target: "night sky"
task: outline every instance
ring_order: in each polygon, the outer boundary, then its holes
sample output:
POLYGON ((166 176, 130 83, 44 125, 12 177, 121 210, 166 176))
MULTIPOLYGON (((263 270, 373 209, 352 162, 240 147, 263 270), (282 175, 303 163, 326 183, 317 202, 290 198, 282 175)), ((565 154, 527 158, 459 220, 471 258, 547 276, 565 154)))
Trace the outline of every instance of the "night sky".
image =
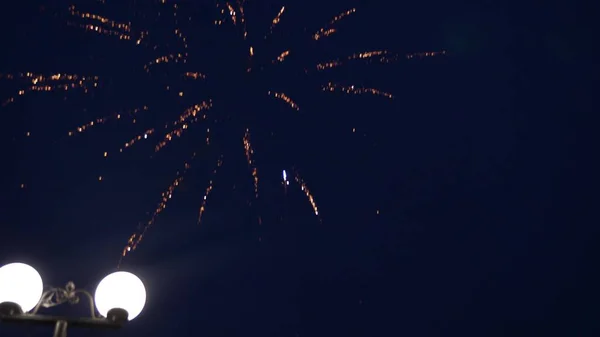
MULTIPOLYGON (((69 336, 372 336, 600 336, 597 258, 599 235, 591 210, 595 195, 579 155, 592 156, 590 134, 576 130, 584 113, 592 111, 590 84, 599 71, 574 37, 585 31, 584 8, 566 7, 432 2, 362 1, 246 1, 249 42, 256 48, 252 72, 248 73, 248 46, 230 20, 217 27, 214 1, 179 1, 175 26, 173 5, 144 1, 50 1, 34 0, 2 3, 1 74, 60 73, 99 76, 98 89, 27 93, 0 109, 2 142, 0 265, 20 260, 37 268, 46 285, 62 286, 69 280, 92 293, 103 276, 115 271, 128 237, 149 220, 162 194, 187 162, 192 166, 140 244, 124 258, 120 269, 133 272, 145 282, 148 297, 144 312, 119 332, 100 332, 70 329, 69 336), (69 15, 71 5, 149 31, 147 47, 70 25, 91 22, 69 15), (384 49, 402 56, 414 52, 446 51, 445 56, 405 59, 387 65, 357 61, 323 72, 313 72, 315 64, 364 51, 384 49), (196 123, 157 154, 153 148, 167 130, 162 125, 177 118, 187 107, 212 99, 208 120, 196 123), (149 109, 136 116, 136 123, 114 120, 69 137, 68 132, 92 120, 143 106, 149 109), (379 88, 395 98, 322 92, 321 85, 330 82, 379 88), (178 27, 187 37, 188 62, 154 65, 146 73, 143 66, 158 56, 183 50, 172 31, 178 27), (306 196, 293 179, 284 191, 281 174, 283 170, 299 172, 319 205, 317 218, 306 196), (252 175, 245 158, 242 137, 249 128, 259 180, 259 199, 255 199, 252 175), (358 11, 335 24, 336 33, 316 42, 310 36, 336 15, 355 6, 358 11), (119 154, 122 144, 151 127, 157 132, 119 154), (269 90, 286 93, 299 105, 299 112, 265 93, 269 90), (200 225, 197 214, 210 179, 214 181, 200 225), (208 73, 207 81, 193 81, 180 76, 185 70, 208 73), (272 35, 263 39, 282 4, 287 7, 272 35), (293 53, 281 64, 270 63, 287 48, 293 53), (224 163, 215 176, 212 172, 221 154, 224 163), (206 145, 207 127, 212 140, 206 145)), ((25 328, 1 323, 0 336, 49 336, 53 328, 25 328)), ((0 100, 5 101, 28 83, 0 77, 0 100)), ((87 306, 53 308, 45 313, 85 316, 87 306)))

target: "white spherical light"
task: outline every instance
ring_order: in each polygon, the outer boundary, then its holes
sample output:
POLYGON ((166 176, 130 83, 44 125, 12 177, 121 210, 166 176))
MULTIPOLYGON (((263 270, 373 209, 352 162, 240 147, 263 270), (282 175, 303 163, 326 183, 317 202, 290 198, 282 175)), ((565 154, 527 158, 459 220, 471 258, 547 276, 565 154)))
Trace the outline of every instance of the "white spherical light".
POLYGON ((20 263, 11 263, 0 268, 0 303, 7 302, 12 302, 18 304, 24 312, 30 311, 38 304, 43 292, 43 283, 40 275, 34 268, 26 264, 20 263))
POLYGON ((102 316, 106 317, 109 310, 117 308, 126 310, 128 314, 128 319, 131 320, 140 314, 145 304, 146 298, 146 293, 145 288, 141 280, 136 276, 128 272, 119 271, 111 274, 105 277, 99 284, 95 293, 95 302, 97 310, 102 316))

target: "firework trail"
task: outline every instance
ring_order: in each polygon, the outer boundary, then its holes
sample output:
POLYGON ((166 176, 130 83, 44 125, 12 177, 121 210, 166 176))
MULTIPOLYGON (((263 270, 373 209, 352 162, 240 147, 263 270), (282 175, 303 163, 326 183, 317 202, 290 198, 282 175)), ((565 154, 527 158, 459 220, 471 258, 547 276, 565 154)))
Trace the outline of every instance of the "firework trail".
MULTIPOLYGON (((298 184, 306 196, 312 208, 315 215, 318 218, 319 222, 322 222, 316 202, 313 195, 310 191, 307 185, 303 179, 301 177, 298 172, 295 172, 295 180, 298 184)), ((285 172, 284 170, 284 174, 285 176, 285 172)))
POLYGON ((159 57, 151 61, 144 66, 144 70, 149 73, 150 72, 150 68, 155 65, 167 63, 178 63, 182 62, 185 63, 186 61, 187 54, 178 53, 176 54, 170 54, 159 57))
POLYGON ((74 5, 69 7, 69 11, 72 16, 78 17, 84 19, 88 19, 99 22, 112 29, 119 30, 125 32, 131 32, 131 23, 119 23, 108 18, 97 15, 92 13, 82 12, 78 11, 74 5))
POLYGON ((280 63, 284 62, 284 61, 288 55, 289 57, 290 51, 291 50, 287 50, 283 52, 276 58, 276 59, 272 61, 273 64, 280 63))
POLYGON ((77 23, 69 21, 67 25, 81 28, 87 31, 106 36, 116 37, 121 40, 135 41, 136 45, 141 45, 143 41, 148 35, 148 31, 143 31, 137 32, 137 36, 134 36, 131 27, 132 26, 131 22, 124 23, 115 21, 105 17, 89 12, 82 12, 76 9, 75 5, 69 6, 69 14, 73 17, 90 22, 86 23, 77 23))
MULTIPOLYGON (((249 129, 246 129, 243 139, 243 143, 245 152, 245 156, 248 164, 249 169, 251 170, 251 174, 253 178, 254 193, 255 199, 255 207, 258 207, 258 196, 259 198, 258 189, 259 179, 256 164, 253 158, 254 153, 254 149, 250 140, 250 133, 249 129)), ((256 217, 259 224, 262 224, 262 218, 260 214, 256 217)))
POLYGON ((223 164, 223 156, 219 156, 221 157, 217 160, 217 164, 212 173, 213 176, 208 185, 203 196, 203 198, 199 209, 198 224, 201 224, 202 218, 203 215, 206 209, 206 206, 208 197, 213 190, 214 184, 214 180, 218 171, 218 170, 223 164))
POLYGON ((183 74, 184 78, 185 78, 197 80, 201 79, 202 80, 206 79, 206 75, 202 73, 198 72, 187 72, 183 74))
POLYGON ((245 153, 246 159, 249 167, 252 173, 253 179, 255 198, 258 199, 258 181, 259 181, 257 168, 253 159, 254 150, 251 143, 250 138, 250 132, 247 128, 243 138, 243 142, 245 153))
POLYGON ((90 88, 94 88, 98 86, 98 76, 83 76, 72 74, 63 74, 59 73, 48 76, 28 72, 26 73, 20 73, 15 75, 11 74, 0 74, 0 79, 15 80, 25 81, 27 84, 21 89, 17 91, 16 95, 5 100, 1 105, 4 107, 15 101, 16 97, 20 97, 32 92, 44 92, 67 91, 74 89, 82 89, 84 93, 88 93, 90 88))
MULTIPOLYGON (((177 17, 179 5, 177 4, 173 4, 174 12, 173 12, 175 19, 175 23, 177 27, 174 31, 175 36, 176 36, 182 45, 185 50, 187 50, 189 46, 187 41, 187 37, 186 36, 179 27, 179 21, 177 17)), ((186 55, 187 57, 187 52, 186 55)))
POLYGON ((280 10, 273 20, 272 20, 268 35, 264 36, 266 40, 269 34, 270 36, 273 32, 275 28, 279 23, 281 21, 281 17, 283 14, 285 10, 285 6, 282 6, 280 10))
POLYGON ((248 36, 248 32, 247 29, 245 16, 244 5, 246 0, 237 0, 238 9, 240 14, 240 21, 242 25, 243 35, 243 39, 246 40, 248 36))
POLYGON ((136 122, 135 116, 141 111, 146 111, 149 109, 146 105, 142 107, 133 109, 122 113, 114 113, 110 115, 103 117, 94 119, 71 130, 67 133, 69 137, 86 132, 93 127, 103 124, 111 120, 122 120, 124 116, 131 118, 131 122, 135 124, 136 122))
POLYGON ((356 7, 341 13, 333 18, 329 23, 328 26, 321 28, 316 32, 312 35, 314 40, 319 40, 325 37, 327 37, 333 34, 337 31, 336 29, 332 28, 333 25, 347 16, 356 12, 356 7))
POLYGON ((181 171, 177 171, 176 177, 162 194, 160 201, 157 205, 150 218, 149 221, 142 225, 139 231, 135 232, 131 235, 122 251, 118 266, 120 266, 124 257, 130 252, 136 249, 137 247, 142 241, 146 233, 155 222, 158 215, 165 210, 174 193, 183 181, 186 173, 191 167, 190 163, 196 156, 195 152, 188 161, 184 162, 184 169, 181 171))
MULTIPOLYGON (((369 52, 356 53, 348 57, 344 60, 340 59, 330 61, 317 64, 316 69, 320 71, 338 67, 346 64, 347 61, 358 60, 364 60, 370 63, 376 62, 383 63, 390 63, 398 61, 401 57, 386 51, 367 51, 369 52)), ((410 59, 430 57, 445 55, 446 51, 438 51, 436 52, 422 52, 406 54, 403 58, 411 60, 410 59)))
MULTIPOLYGON (((130 148, 135 144, 142 140, 143 139, 148 139, 148 137, 154 134, 155 130, 154 128, 151 128, 140 134, 134 137, 123 145, 123 148, 118 149, 120 153, 122 153, 124 149, 130 148)), ((108 157, 108 152, 104 152, 104 158, 108 157)))
POLYGON ((269 91, 268 94, 269 95, 274 97, 287 103, 289 107, 297 111, 301 110, 300 109, 298 105, 289 97, 284 93, 273 92, 269 91))
POLYGON ((331 91, 329 92, 339 91, 343 92, 347 94, 354 94, 356 95, 369 94, 381 96, 391 99, 394 98, 392 94, 378 90, 379 89, 358 87, 353 85, 347 86, 343 86, 329 82, 328 84, 322 87, 322 91, 331 91))
POLYGON ((201 119, 206 121, 207 115, 198 116, 198 113, 204 110, 209 110, 212 106, 212 102, 210 101, 208 102, 202 102, 201 104, 195 105, 185 110, 173 124, 174 129, 167 133, 165 135, 161 141, 155 146, 155 152, 158 152, 169 144, 176 137, 181 137, 184 131, 188 129, 190 124, 198 122, 201 119))

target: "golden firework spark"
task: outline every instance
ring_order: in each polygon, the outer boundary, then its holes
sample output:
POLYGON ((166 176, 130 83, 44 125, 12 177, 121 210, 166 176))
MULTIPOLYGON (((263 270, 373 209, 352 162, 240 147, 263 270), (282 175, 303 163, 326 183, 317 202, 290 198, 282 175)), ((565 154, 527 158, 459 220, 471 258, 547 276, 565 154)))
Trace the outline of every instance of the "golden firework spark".
POLYGON ((178 3, 174 3, 173 6, 173 12, 174 20, 176 27, 174 31, 175 35, 182 44, 184 49, 187 50, 188 48, 187 38, 180 28, 179 27, 179 20, 177 16, 179 7, 178 3))
POLYGON ((212 173, 213 177, 209 182, 209 184, 205 191, 201 204, 199 209, 198 224, 201 224, 202 217, 206 209, 207 201, 208 197, 212 191, 214 187, 214 180, 219 168, 223 165, 223 156, 219 156, 221 157, 217 160, 217 164, 212 173))
MULTIPOLYGON (((389 63, 398 61, 402 57, 390 53, 384 50, 378 51, 369 51, 360 53, 356 53, 345 58, 345 60, 339 59, 317 64, 316 69, 320 71, 337 67, 344 65, 345 61, 358 60, 365 60, 369 62, 389 63)), ((417 52, 404 55, 404 59, 424 58, 445 55, 446 51, 437 51, 435 52, 417 52)))
POLYGON ((178 119, 174 121, 172 126, 176 128, 165 134, 164 138, 155 146, 155 152, 158 152, 165 147, 176 137, 181 137, 184 131, 187 130, 190 124, 195 123, 201 119, 204 120, 208 117, 204 113, 202 116, 198 116, 198 112, 212 108, 212 102, 210 101, 208 102, 203 102, 200 104, 195 105, 187 109, 180 115, 178 119))
POLYGON ((302 191, 303 191, 310 203, 314 213, 318 218, 320 223, 321 222, 322 222, 316 202, 313 195, 310 191, 307 185, 301 177, 298 172, 295 172, 295 180, 300 186, 302 191))
POLYGON ((112 114, 108 116, 94 119, 86 123, 79 126, 72 130, 68 131, 68 136, 74 136, 79 133, 82 133, 86 131, 95 126, 106 123, 107 121, 115 119, 118 120, 122 119, 123 115, 131 118, 132 123, 135 123, 135 115, 141 111, 145 111, 149 109, 146 105, 142 107, 133 109, 122 113, 120 112, 112 114))
POLYGON ((9 98, 3 102, 2 106, 6 106, 15 101, 16 97, 21 97, 32 92, 44 92, 67 91, 74 89, 82 89, 83 93, 88 93, 90 88, 96 88, 98 85, 98 76, 84 76, 73 74, 65 74, 59 73, 48 76, 27 72, 26 73, 10 74, 0 74, 0 79, 15 80, 23 80, 26 82, 25 86, 18 90, 15 96, 9 98))
MULTIPOLYGON (((313 39, 315 40, 319 40, 324 37, 327 37, 331 35, 336 32, 336 29, 329 27, 323 27, 313 34, 313 39)), ((341 13, 333 18, 329 23, 328 26, 332 26, 333 25, 344 18, 345 17, 351 14, 356 12, 356 7, 341 13)))
POLYGON ((329 92, 339 91, 343 92, 347 94, 354 94, 356 95, 369 94, 386 97, 386 98, 393 99, 393 95, 389 93, 378 90, 379 89, 358 87, 353 85, 348 86, 344 86, 330 82, 328 84, 322 87, 322 91, 331 91, 329 92))
MULTIPOLYGON (((365 59, 372 58, 376 56, 386 55, 389 52, 381 50, 383 51, 371 51, 359 53, 356 53, 347 57, 346 60, 365 59)), ((323 70, 332 68, 340 66, 343 64, 343 61, 339 59, 335 60, 317 64, 317 70, 323 70)))
POLYGON ((182 43, 184 47, 184 49, 188 49, 187 39, 186 37, 180 29, 175 29, 174 33, 179 39, 182 43))
POLYGON ((272 63, 280 63, 284 61, 287 56, 289 56, 290 52, 290 50, 287 50, 283 52, 275 59, 277 60, 273 60, 272 63))
POLYGON ((242 24, 243 34, 243 38, 246 39, 248 35, 246 23, 245 16, 244 8, 245 0, 237 0, 238 9, 240 14, 240 21, 242 24))
POLYGON ((176 54, 170 54, 159 57, 146 64, 143 69, 147 72, 150 72, 150 67, 160 64, 165 63, 172 63, 170 62, 177 63, 181 62, 185 63, 186 61, 187 54, 178 53, 176 54))
POLYGON ((68 23, 68 25, 73 26, 85 29, 87 31, 94 32, 102 35, 113 36, 117 37, 121 40, 133 40, 130 34, 125 33, 121 31, 104 28, 100 26, 92 24, 82 24, 68 23))
POLYGON ((80 18, 93 20, 98 21, 112 29, 118 29, 122 30, 126 32, 131 32, 131 23, 120 23, 102 16, 95 14, 87 12, 81 12, 76 9, 75 5, 69 6, 69 11, 72 16, 75 16, 80 18))
POLYGON ((254 150, 251 143, 250 138, 250 132, 247 128, 243 138, 245 154, 249 168, 251 169, 253 180, 254 185, 255 199, 258 199, 258 181, 259 181, 257 168, 253 159, 254 150))
POLYGON ((198 72, 188 72, 184 73, 184 75, 185 78, 190 78, 195 80, 202 79, 206 79, 206 75, 198 72))
POLYGON ((406 56, 407 59, 420 58, 431 57, 435 56, 446 55, 446 51, 444 50, 440 51, 428 52, 420 52, 408 54, 406 56))
POLYGON ((124 248, 123 247, 121 258, 118 265, 120 266, 122 259, 131 251, 135 250, 142 240, 143 240, 144 236, 150 227, 155 223, 157 216, 165 210, 167 206, 178 186, 180 186, 187 172, 191 167, 190 163, 196 156, 195 152, 188 161, 184 162, 184 169, 181 171, 177 171, 176 177, 170 184, 165 191, 161 194, 161 198, 150 218, 149 221, 144 224, 139 232, 134 232, 129 238, 124 248))
MULTIPOLYGON (((149 139, 147 138, 153 134, 154 134, 155 130, 154 128, 151 128, 140 134, 134 137, 123 145, 123 148, 120 148, 119 152, 123 152, 124 148, 126 149, 131 147, 138 142, 142 140, 149 139)), ((108 156, 108 152, 104 152, 104 157, 108 156)))
POLYGON ((229 14, 234 25, 238 24, 237 23, 237 17, 236 12, 233 6, 228 2, 226 4, 228 11, 229 9, 229 14))
POLYGON ((268 91, 268 95, 270 95, 287 103, 291 108, 296 110, 299 111, 300 109, 298 105, 290 98, 284 93, 280 93, 276 92, 268 91))
POLYGON ((89 12, 82 12, 76 9, 76 8, 73 4, 69 9, 70 15, 79 19, 91 21, 95 23, 87 23, 67 22, 67 25, 81 28, 87 31, 96 33, 102 35, 118 37, 120 40, 135 41, 136 45, 141 45, 143 41, 148 35, 148 31, 143 31, 135 32, 136 37, 134 38, 134 33, 131 26, 131 22, 123 23, 125 22, 120 22, 89 12))
MULTIPOLYGON (((285 6, 282 6, 280 10, 273 20, 272 19, 271 25, 269 30, 269 34, 272 34, 275 27, 279 24, 281 20, 281 16, 282 16, 285 10, 285 6)), ((265 38, 267 38, 266 35, 265 38)))

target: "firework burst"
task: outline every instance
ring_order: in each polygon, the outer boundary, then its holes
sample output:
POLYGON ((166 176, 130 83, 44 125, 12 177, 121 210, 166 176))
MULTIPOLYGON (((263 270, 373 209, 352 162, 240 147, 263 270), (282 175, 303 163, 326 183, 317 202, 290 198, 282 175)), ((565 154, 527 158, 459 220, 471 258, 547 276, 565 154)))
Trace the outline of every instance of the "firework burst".
MULTIPOLYGON (((165 86, 165 90, 176 93, 181 98, 189 96, 182 90, 176 90, 181 81, 193 81, 204 95, 185 109, 172 121, 163 125, 156 125, 124 141, 119 149, 106 149, 102 156, 109 159, 112 152, 122 152, 140 142, 157 137, 153 152, 158 152, 196 128, 206 131, 206 144, 211 144, 211 128, 216 124, 225 125, 230 116, 218 118, 210 114, 212 108, 233 100, 241 100, 240 92, 262 95, 281 102, 289 107, 292 113, 300 111, 301 102, 297 102, 291 95, 276 87, 262 88, 249 80, 237 81, 225 81, 225 77, 259 76, 269 68, 279 67, 295 54, 296 50, 291 46, 271 55, 266 55, 266 44, 283 23, 293 12, 290 8, 283 6, 273 13, 271 21, 266 21, 262 32, 249 32, 247 4, 245 0, 218 1, 212 5, 213 17, 207 19, 219 43, 240 45, 239 52, 234 55, 212 55, 220 66, 207 65, 197 62, 191 44, 203 39, 191 39, 185 34, 191 31, 189 22, 206 21, 203 15, 194 16, 197 11, 166 0, 161 0, 155 5, 158 18, 169 16, 170 24, 142 24, 143 20, 120 22, 94 12, 87 12, 75 6, 68 7, 68 25, 82 29, 91 34, 117 39, 148 51, 148 58, 135 65, 144 71, 152 79, 166 71, 164 67, 169 67, 169 73, 176 72, 176 76, 165 86), (243 86, 239 91, 235 89, 236 85, 243 86), (198 124, 206 124, 205 128, 199 128, 198 124), (221 35, 218 30, 226 32, 221 35)), ((14 102, 16 98, 35 91, 80 90, 87 92, 102 83, 103 77, 57 74, 45 75, 28 73, 11 75, 2 75, 2 79, 22 82, 22 88, 14 95, 5 100, 4 105, 14 102)), ((332 69, 351 65, 356 62, 371 63, 389 63, 404 59, 411 59, 444 55, 445 51, 411 53, 401 56, 386 50, 366 50, 331 60, 322 60, 318 63, 304 66, 299 70, 305 77, 323 73, 332 69)), ((121 260, 137 248, 150 228, 154 225, 158 216, 167 206, 197 157, 195 153, 177 171, 176 176, 158 199, 157 206, 148 219, 129 237, 121 254, 121 260)), ((257 202, 260 196, 259 171, 254 155, 255 151, 251 136, 255 125, 241 120, 231 125, 241 124, 239 139, 248 167, 254 191, 254 198, 257 202)), ((356 15, 357 8, 348 8, 336 14, 323 26, 307 31, 307 38, 314 43, 322 44, 332 35, 341 33, 340 22, 356 15)), ((392 94, 375 88, 365 87, 351 83, 339 83, 329 80, 312 90, 325 93, 336 92, 352 95, 372 95, 387 99, 394 99, 392 94)), ((148 110, 148 105, 127 111, 115 112, 104 117, 96 118, 69 131, 68 136, 74 136, 113 120, 128 119, 135 124, 136 116, 148 110)), ((319 222, 321 215, 314 196, 303 178, 294 170, 283 170, 283 184, 286 196, 291 182, 295 183, 305 196, 319 222)), ((199 202, 198 223, 202 222, 219 168, 223 165, 223 154, 220 154, 203 197, 199 202)), ((206 49, 203 56, 213 53, 210 49, 206 49)), ((99 7, 111 5, 101 1, 99 7)), ((259 214, 258 223, 263 222, 259 214)))

